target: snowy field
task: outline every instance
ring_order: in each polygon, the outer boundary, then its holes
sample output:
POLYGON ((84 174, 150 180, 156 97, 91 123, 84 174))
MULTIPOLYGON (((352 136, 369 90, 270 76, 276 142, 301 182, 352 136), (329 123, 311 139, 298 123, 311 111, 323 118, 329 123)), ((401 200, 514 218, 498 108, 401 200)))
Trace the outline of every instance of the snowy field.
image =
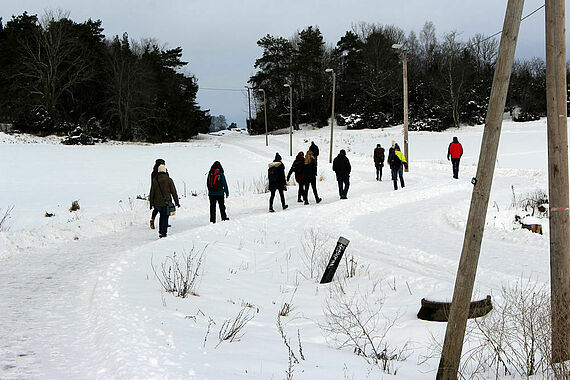
MULTIPOLYGON (((387 149, 394 138, 403 148, 401 127, 381 130, 335 131, 335 155, 344 148, 353 166, 348 200, 339 200, 336 181, 328 161, 330 128, 294 132, 293 152, 306 151, 312 140, 320 147, 318 189, 323 202, 306 206, 296 202, 297 186, 290 186, 286 194, 289 209, 282 211, 277 198, 273 215, 267 212, 269 195, 261 193, 268 164, 279 151, 288 170, 291 164, 287 135, 270 136, 267 148, 263 137, 231 133, 221 136, 201 136, 191 142, 159 145, 111 144, 82 147, 58 145, 58 139, 0 134, 1 217, 8 207, 14 206, 0 233, 0 379, 286 379, 317 379, 434 379, 439 359, 431 356, 433 335, 442 341, 446 323, 420 321, 416 316, 422 298, 449 300, 452 294, 479 151, 483 129, 482 125, 439 133, 410 132, 410 173, 405 173, 406 187, 394 192, 387 167, 382 182, 376 182, 372 152, 378 142, 387 149), (327 330, 326 305, 334 305, 342 292, 346 299, 360 299, 374 313, 388 350, 405 350, 402 360, 389 361, 389 374, 370 364, 350 346, 342 348, 327 330), (156 158, 163 158, 181 196, 181 207, 171 221, 168 238, 159 240, 157 230, 150 230, 148 202, 136 198, 148 195, 151 168, 156 158), (164 291, 155 273, 175 252, 177 256, 204 254, 194 294, 182 299, 164 291), (230 189, 227 205, 230 221, 210 225, 205 183, 207 171, 214 160, 222 161, 230 189), (323 267, 340 235, 351 241, 332 284, 318 285, 323 267), (454 135, 465 148, 458 180, 454 180, 445 153, 454 135), (234 319, 241 312, 250 319, 233 341, 219 338, 225 321, 234 319), (278 329, 278 315, 287 303, 291 310, 279 319, 283 334, 278 329), (291 362, 284 334, 298 363, 291 362), (68 211, 74 200, 79 200, 80 211, 68 211)), ((511 205, 513 197, 547 189, 546 120, 528 123, 504 123, 473 299, 498 294, 502 286, 529 279, 549 284, 548 232, 547 219, 543 219, 545 235, 533 234, 514 222, 514 215, 523 211, 511 205)))

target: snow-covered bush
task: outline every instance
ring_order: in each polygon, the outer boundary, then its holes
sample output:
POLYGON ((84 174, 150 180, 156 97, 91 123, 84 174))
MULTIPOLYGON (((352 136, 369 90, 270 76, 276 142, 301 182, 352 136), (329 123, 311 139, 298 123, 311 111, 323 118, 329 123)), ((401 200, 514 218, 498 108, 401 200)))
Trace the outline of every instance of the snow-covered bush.
POLYGON ((66 138, 62 140, 62 143, 66 145, 94 145, 96 140, 91 136, 85 133, 81 127, 77 127, 72 130, 66 138))
POLYGON ((543 190, 539 189, 528 193, 521 197, 518 201, 518 205, 526 211, 528 212, 532 211, 532 216, 543 217, 547 216, 548 204, 549 203, 548 196, 543 190))
POLYGON ((427 118, 420 120, 413 120, 409 126, 409 130, 414 131, 441 131, 445 129, 442 120, 438 118, 427 118))

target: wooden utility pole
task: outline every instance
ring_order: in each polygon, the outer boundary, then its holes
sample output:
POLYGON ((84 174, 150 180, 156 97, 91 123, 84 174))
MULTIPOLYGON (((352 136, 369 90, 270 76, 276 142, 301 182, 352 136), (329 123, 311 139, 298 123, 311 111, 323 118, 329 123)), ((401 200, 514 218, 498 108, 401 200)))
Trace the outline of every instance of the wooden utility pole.
POLYGON ((509 0, 507 5, 502 34, 489 102, 476 176, 472 181, 474 186, 461 256, 458 269, 443 349, 436 378, 440 380, 457 379, 467 319, 477 268, 495 165, 506 98, 512 67, 521 18, 524 4, 524 0, 509 0))
POLYGON ((551 306, 552 340, 552 359, 553 363, 559 363, 570 359, 570 245, 568 157, 567 98, 565 22, 565 5, 564 0, 545 0, 546 48, 547 119, 548 150, 550 241, 551 306))
POLYGON ((408 164, 404 169, 407 173, 409 170, 409 164, 410 162, 408 146, 408 93, 407 63, 407 53, 405 49, 402 49, 403 73, 403 86, 404 118, 404 152, 405 158, 408 164))

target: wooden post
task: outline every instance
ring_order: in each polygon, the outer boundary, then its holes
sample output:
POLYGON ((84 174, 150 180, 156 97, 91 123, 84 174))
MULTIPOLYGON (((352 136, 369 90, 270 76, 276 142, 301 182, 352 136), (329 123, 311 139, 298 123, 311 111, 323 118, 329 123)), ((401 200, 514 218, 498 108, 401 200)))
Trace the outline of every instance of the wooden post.
POLYGON ((568 153, 567 108, 566 104, 567 94, 565 28, 565 5, 563 0, 545 0, 546 50, 547 118, 549 184, 550 252, 552 345, 552 359, 554 363, 559 363, 570 359, 570 254, 568 153))
POLYGON ((404 152, 405 158, 408 164, 405 168, 405 172, 409 172, 409 164, 410 162, 408 146, 408 123, 409 125, 408 116, 408 89, 407 66, 407 53, 405 49, 402 50, 403 72, 403 89, 404 95, 403 93, 404 111, 404 152))
POLYGON ((474 185, 461 256, 458 269, 443 349, 436 378, 440 380, 457 379, 467 319, 477 268, 495 165, 506 98, 514 57, 524 0, 508 0, 498 57, 496 65, 484 130, 476 177, 472 181, 474 185))

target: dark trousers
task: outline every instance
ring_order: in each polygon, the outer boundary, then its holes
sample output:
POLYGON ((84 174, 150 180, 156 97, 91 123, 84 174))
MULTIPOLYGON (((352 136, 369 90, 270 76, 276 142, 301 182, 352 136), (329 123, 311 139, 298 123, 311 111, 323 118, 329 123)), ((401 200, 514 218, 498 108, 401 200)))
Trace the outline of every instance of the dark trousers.
POLYGON ((345 199, 347 198, 347 194, 349 187, 350 183, 349 182, 349 178, 345 178, 347 179, 337 179, 339 191, 339 195, 341 199, 345 199))
POLYGON ((226 208, 224 202, 224 197, 223 195, 219 196, 214 196, 210 195, 209 197, 210 203, 210 221, 214 223, 216 222, 216 202, 217 204, 218 202, 222 221, 228 219, 226 213, 226 208))
POLYGON ((299 182, 298 185, 298 201, 301 201, 303 198, 304 191, 304 187, 302 182, 299 182))
POLYGON ((380 165, 376 165, 376 179, 381 181, 382 177, 382 174, 383 164, 378 164, 380 165))
POLYGON ((152 220, 154 221, 156 217, 159 212, 157 208, 155 208, 152 210, 151 219, 152 220))
POLYGON ((306 203, 308 202, 308 197, 309 185, 310 187, 311 185, 315 199, 316 200, 320 199, 319 198, 318 193, 316 187, 316 177, 309 182, 303 182, 303 198, 306 203))
POLYGON ((282 207, 286 206, 285 205, 285 201, 284 190, 281 188, 277 189, 270 189, 271 194, 270 196, 269 205, 269 209, 273 209, 273 203, 275 196, 276 191, 278 191, 280 196, 282 207))
POLYGON ((394 185, 394 190, 396 190, 398 189, 397 180, 398 175, 400 179, 400 183, 402 188, 406 186, 405 185, 403 177, 403 168, 401 167, 398 169, 393 169, 391 170, 392 174, 392 178, 394 185))
POLYGON ((167 236, 168 222, 168 221, 170 214, 168 211, 168 207, 166 206, 162 206, 164 207, 157 207, 158 213, 160 214, 159 219, 159 236, 167 236))
POLYGON ((460 162, 460 158, 451 158, 453 174, 453 178, 458 179, 459 167, 460 162))

